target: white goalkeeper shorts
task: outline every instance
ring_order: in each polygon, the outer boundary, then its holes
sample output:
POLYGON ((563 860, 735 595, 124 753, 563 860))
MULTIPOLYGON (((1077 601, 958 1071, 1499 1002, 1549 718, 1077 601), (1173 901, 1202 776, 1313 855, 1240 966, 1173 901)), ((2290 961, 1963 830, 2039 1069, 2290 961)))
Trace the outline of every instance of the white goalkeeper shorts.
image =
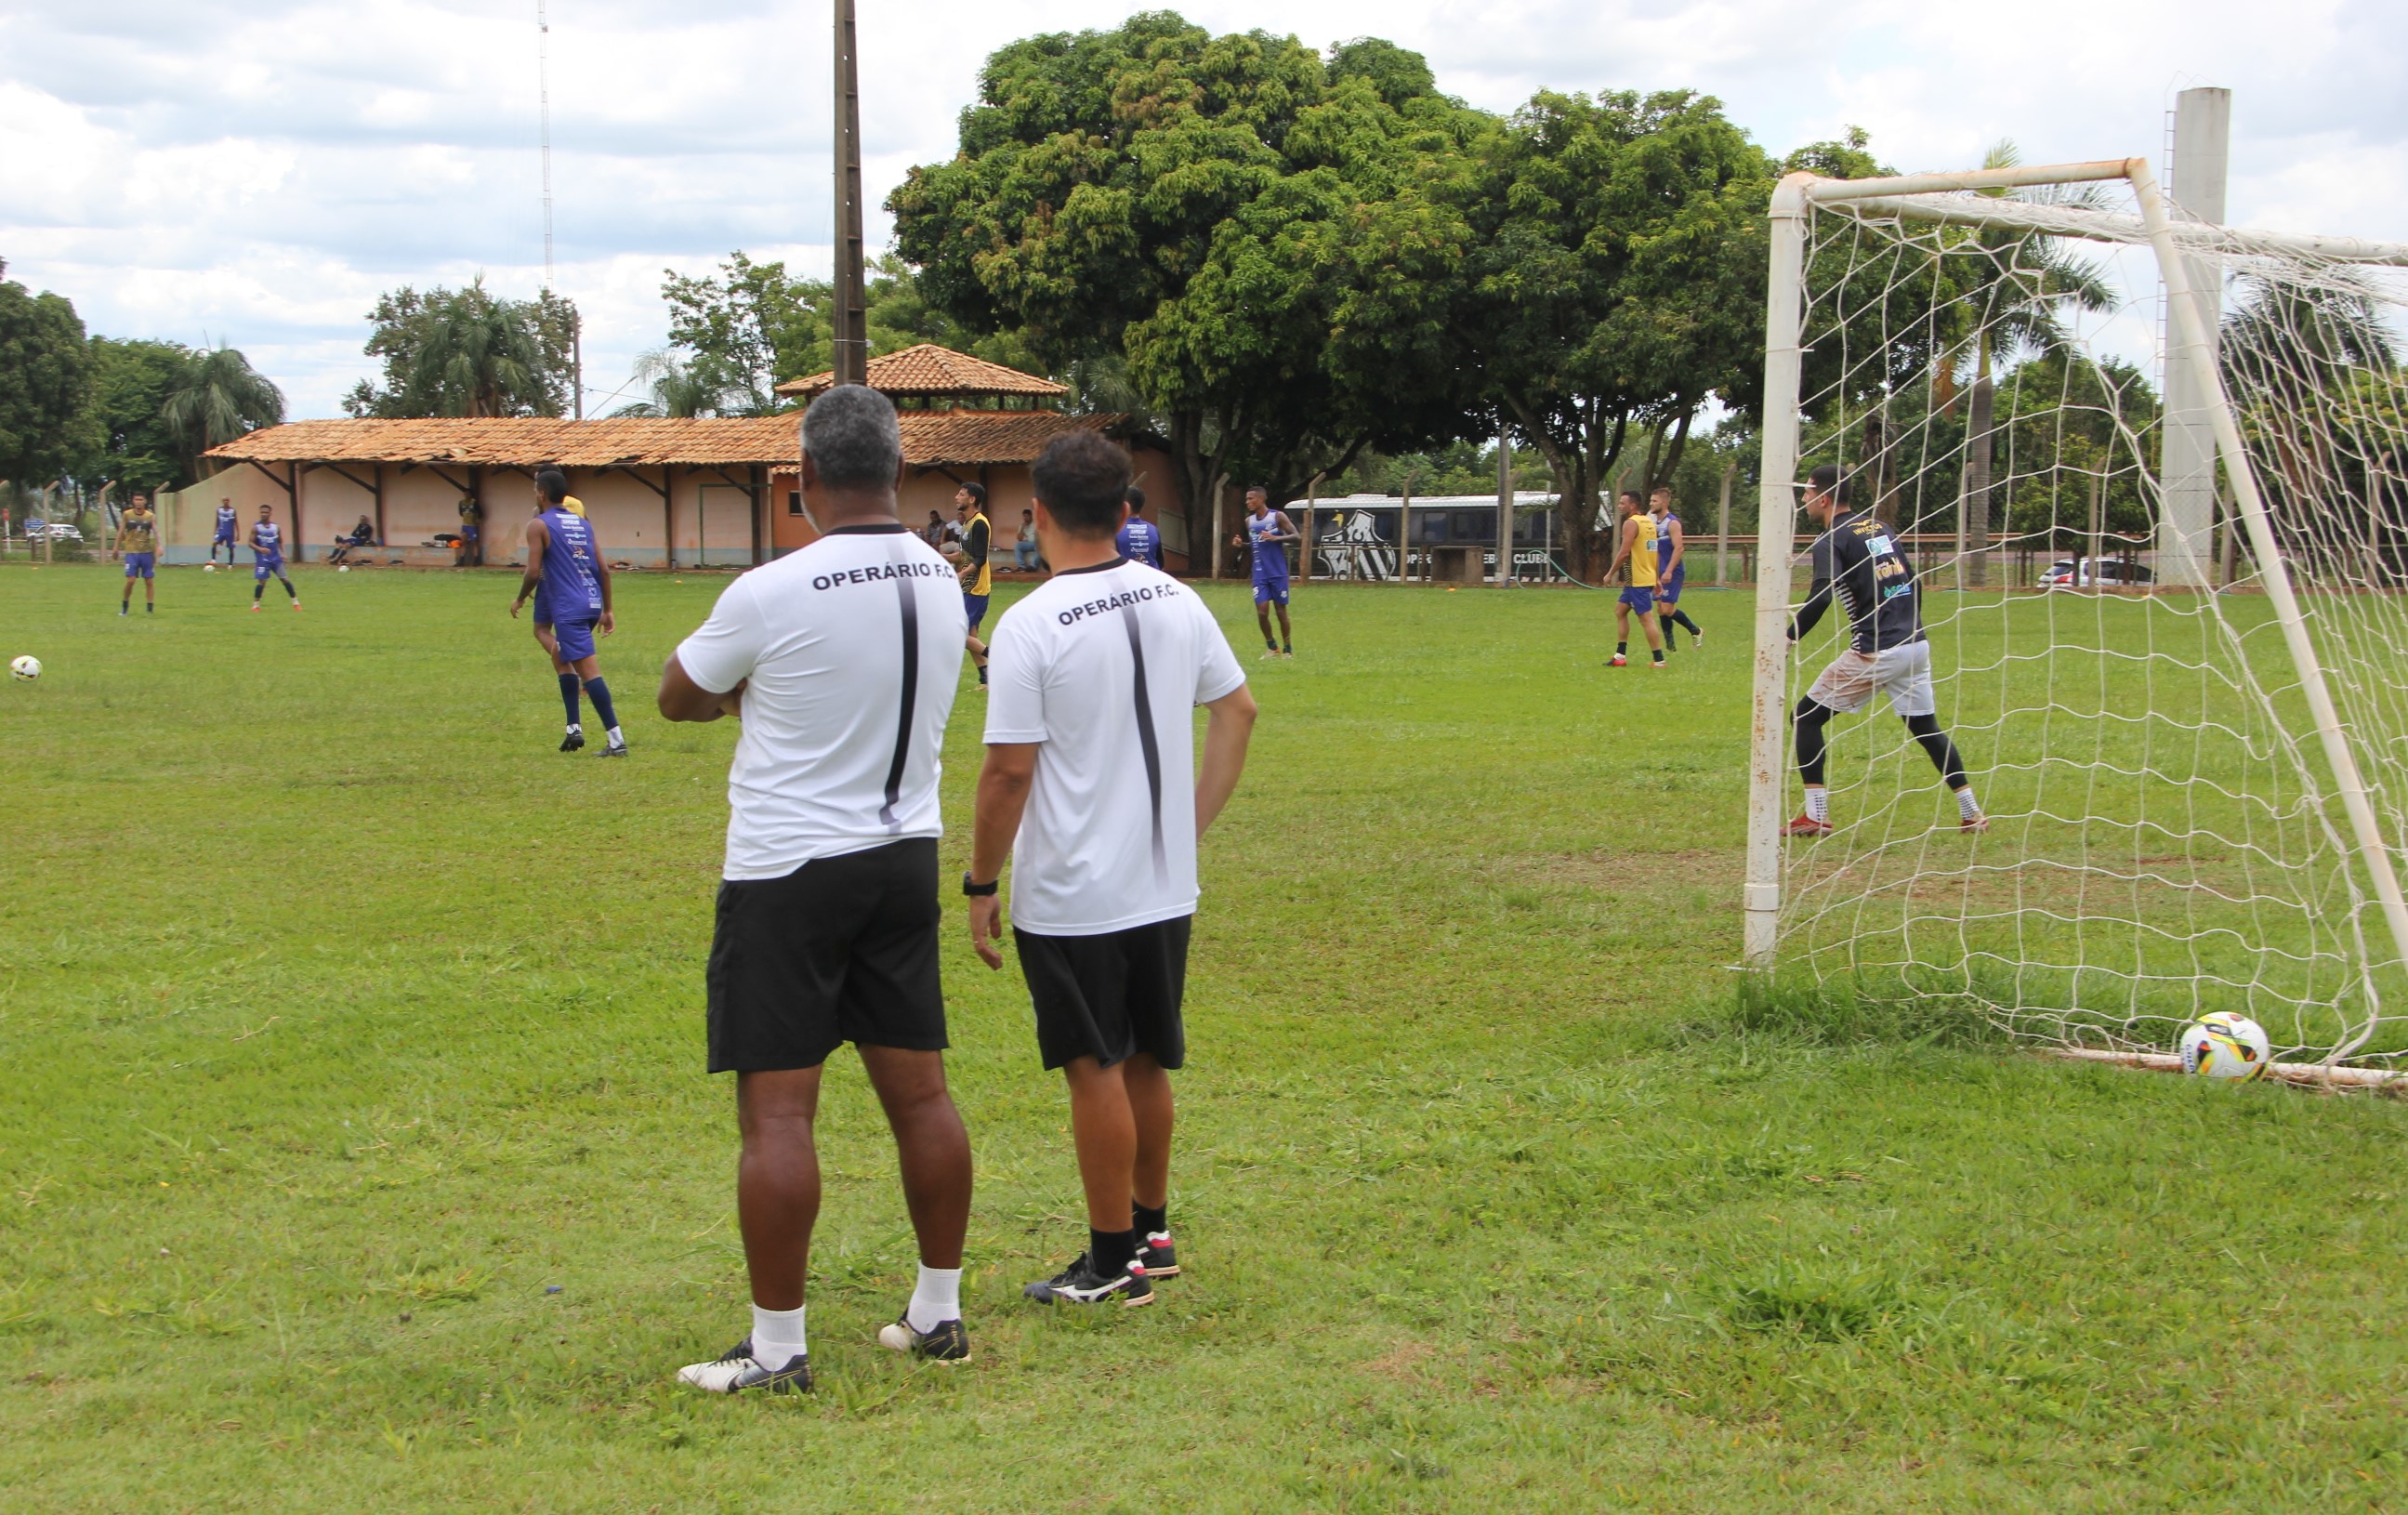
POLYGON ((1807 693, 1815 702, 1837 712, 1851 713, 1863 709, 1877 692, 1886 696, 1893 711, 1901 718, 1936 715, 1937 707, 1932 678, 1930 645, 1927 640, 1870 653, 1848 650, 1823 670, 1807 693))

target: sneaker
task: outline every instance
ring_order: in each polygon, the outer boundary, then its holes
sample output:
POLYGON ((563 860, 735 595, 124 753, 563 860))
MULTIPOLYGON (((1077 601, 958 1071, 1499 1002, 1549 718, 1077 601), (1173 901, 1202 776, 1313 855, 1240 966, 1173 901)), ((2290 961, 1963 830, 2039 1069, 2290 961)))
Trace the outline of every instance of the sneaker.
POLYGON ((1181 1271, 1176 1256, 1172 1234, 1167 1231, 1145 1233, 1140 1247, 1138 1260, 1149 1279, 1177 1277, 1181 1271))
POLYGON ((882 1347, 926 1360, 952 1363, 968 1361, 970 1356, 969 1341, 963 1322, 957 1318, 940 1322, 929 1332, 922 1333, 910 1326, 907 1313, 881 1329, 877 1339, 882 1347))
POLYGON ((597 755, 605 757, 624 757, 628 755, 628 745, 624 741, 607 743, 605 750, 597 755))
POLYGON ((1129 1308, 1154 1303, 1154 1293, 1143 1265, 1134 1259, 1119 1272, 1109 1272, 1099 1267, 1089 1253, 1082 1252, 1072 1264, 1050 1279, 1027 1284, 1024 1290, 1024 1296, 1034 1301, 1096 1304, 1110 1301, 1129 1308))
POLYGON ((1831 823, 1801 814, 1785 824, 1783 835, 1790 836, 1811 836, 1817 837, 1830 835, 1835 829, 1831 823))
POLYGON ((772 1393, 809 1392, 811 1386, 807 1355, 797 1355, 776 1368, 754 1358, 750 1335, 713 1362, 691 1365, 678 1373, 679 1381, 713 1393, 734 1394, 748 1389, 765 1389, 772 1393))
POLYGON ((1613 667, 1622 667, 1627 665, 1627 659, 1626 655, 1617 653, 1609 660, 1608 665, 1613 667))
POLYGON ((566 731, 559 749, 562 753, 572 752, 581 750, 586 744, 580 729, 571 728, 566 731))

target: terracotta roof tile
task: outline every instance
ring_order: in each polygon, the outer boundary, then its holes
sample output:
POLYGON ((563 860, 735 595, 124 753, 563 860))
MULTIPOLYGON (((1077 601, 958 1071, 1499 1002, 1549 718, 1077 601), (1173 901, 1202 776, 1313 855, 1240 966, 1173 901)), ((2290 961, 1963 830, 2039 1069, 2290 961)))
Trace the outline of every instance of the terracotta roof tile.
MULTIPOLYGON (((572 467, 762 465, 791 467, 799 463, 798 413, 754 418, 567 420, 544 418, 303 421, 252 432, 210 450, 206 456, 222 461, 417 464, 526 467, 548 462, 572 467)), ((920 466, 1028 462, 1052 436, 1069 430, 1110 426, 1122 419, 1115 415, 1068 415, 1059 411, 906 411, 900 418, 906 461, 920 466)))
MULTIPOLYGON (((869 360, 867 372, 868 386, 884 393, 910 395, 1016 395, 1059 398, 1070 393, 1065 385, 934 344, 924 343, 869 360)), ((832 370, 777 385, 776 393, 785 395, 816 395, 833 386, 832 370)))

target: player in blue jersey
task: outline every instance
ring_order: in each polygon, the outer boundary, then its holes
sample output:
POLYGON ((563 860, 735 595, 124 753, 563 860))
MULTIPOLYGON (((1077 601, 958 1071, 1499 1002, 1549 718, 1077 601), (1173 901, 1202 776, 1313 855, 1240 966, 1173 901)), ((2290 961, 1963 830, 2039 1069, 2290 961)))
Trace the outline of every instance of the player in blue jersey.
POLYGON ((218 547, 224 547, 226 566, 230 571, 235 564, 235 554, 237 539, 237 513, 229 497, 222 497, 216 511, 214 532, 210 545, 208 561, 214 565, 218 547))
POLYGON ((1161 536, 1158 527, 1141 516, 1146 498, 1141 487, 1132 484, 1124 493, 1128 516, 1117 534, 1115 545, 1122 558, 1162 571, 1161 536))
POLYGON ((572 753, 584 746, 578 693, 581 685, 606 728, 608 742, 603 756, 624 757, 628 750, 595 654, 595 636, 614 632, 610 575, 598 551, 590 521, 566 507, 566 477, 561 470, 547 467, 537 472, 535 486, 536 517, 526 528, 526 566, 509 614, 515 619, 532 594, 536 602, 534 636, 552 660, 566 717, 566 731, 559 750, 572 753))
POLYGON ((263 504, 250 534, 249 543, 254 554, 254 594, 251 611, 256 614, 262 609, 261 599, 266 579, 273 575, 283 587, 294 610, 301 609, 294 586, 286 573, 284 564, 282 528, 274 521, 272 507, 263 504))
POLYGON ((1685 536, 1683 525, 1672 507, 1672 490, 1668 486, 1658 486, 1651 493, 1650 510, 1658 562, 1657 579, 1655 598, 1665 650, 1674 648, 1673 627, 1677 624, 1691 633, 1693 650, 1702 643, 1702 631, 1678 607, 1685 577, 1685 536))
POLYGON ((1302 538, 1283 511, 1269 507, 1267 487, 1255 484, 1246 491, 1247 517, 1244 533, 1233 539, 1234 545, 1251 548, 1253 554, 1253 580, 1258 624, 1266 641, 1267 656, 1293 656, 1289 612, 1290 580, 1285 544, 1302 538), (1271 636, 1271 611, 1276 607, 1280 633, 1276 642, 1271 636))

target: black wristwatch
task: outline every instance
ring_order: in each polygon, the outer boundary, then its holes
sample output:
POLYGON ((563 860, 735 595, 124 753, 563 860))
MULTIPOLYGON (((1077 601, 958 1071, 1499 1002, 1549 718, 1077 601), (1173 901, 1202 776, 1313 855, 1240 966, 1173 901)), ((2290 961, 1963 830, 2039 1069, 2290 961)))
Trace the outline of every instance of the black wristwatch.
POLYGON ((974 881, 973 876, 966 871, 962 883, 962 893, 968 897, 987 897, 998 894, 1000 879, 982 885, 974 881))

